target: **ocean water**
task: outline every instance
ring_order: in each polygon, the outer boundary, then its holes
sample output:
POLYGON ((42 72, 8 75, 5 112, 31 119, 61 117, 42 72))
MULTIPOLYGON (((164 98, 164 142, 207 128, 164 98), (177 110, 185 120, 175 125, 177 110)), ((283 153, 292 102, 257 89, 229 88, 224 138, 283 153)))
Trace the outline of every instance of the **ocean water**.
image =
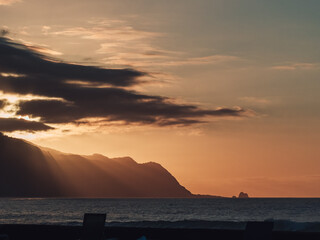
POLYGON ((4 198, 0 200, 0 224, 44 224, 67 225, 82 225, 83 214, 87 212, 94 213, 107 213, 107 217, 106 226, 113 226, 150 227, 165 228, 206 228, 229 229, 243 229, 247 221, 275 221, 275 230, 298 231, 307 231, 320 232, 320 199, 275 199, 269 198, 231 199, 22 199, 4 198))

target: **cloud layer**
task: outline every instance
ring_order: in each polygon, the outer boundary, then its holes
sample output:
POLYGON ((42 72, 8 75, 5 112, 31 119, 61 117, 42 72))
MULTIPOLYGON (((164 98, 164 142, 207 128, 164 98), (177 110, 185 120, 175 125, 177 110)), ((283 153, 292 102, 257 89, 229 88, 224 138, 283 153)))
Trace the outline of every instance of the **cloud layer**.
MULTIPOLYGON (((139 79, 144 73, 130 69, 107 69, 91 66, 86 66, 63 62, 45 56, 31 48, 2 37, 0 41, 0 91, 11 94, 43 96, 49 99, 40 99, 20 100, 17 104, 17 115, 27 115, 33 118, 40 118, 39 130, 47 130, 45 123, 89 123, 93 118, 97 122, 121 121, 125 123, 148 124, 161 126, 174 125, 188 125, 203 122, 205 117, 232 116, 240 116, 244 114, 244 110, 239 108, 202 109, 197 106, 188 104, 176 104, 170 98, 142 94, 129 89, 133 86, 143 84, 139 79)), ((29 130, 37 130, 35 121, 29 130)), ((0 106, 5 104, 0 102, 0 106)))
POLYGON ((44 124, 40 122, 32 121, 28 121, 23 119, 11 118, 0 118, 0 131, 8 132, 19 131, 26 131, 30 132, 37 131, 43 131, 53 129, 53 128, 44 124))
POLYGON ((65 41, 73 41, 77 40, 78 43, 87 44, 89 40, 91 45, 99 45, 99 48, 93 53, 96 60, 105 65, 110 66, 123 67, 128 66, 141 69, 146 69, 152 72, 158 71, 165 67, 179 67, 187 65, 189 66, 193 65, 197 66, 202 65, 219 65, 227 63, 238 63, 242 61, 241 57, 219 54, 211 54, 207 56, 197 57, 192 57, 185 53, 178 51, 166 50, 154 44, 163 37, 168 37, 165 33, 146 31, 134 28, 129 22, 121 20, 115 20, 104 18, 94 19, 84 23, 80 26, 43 26, 42 31, 42 35, 62 39, 65 41))

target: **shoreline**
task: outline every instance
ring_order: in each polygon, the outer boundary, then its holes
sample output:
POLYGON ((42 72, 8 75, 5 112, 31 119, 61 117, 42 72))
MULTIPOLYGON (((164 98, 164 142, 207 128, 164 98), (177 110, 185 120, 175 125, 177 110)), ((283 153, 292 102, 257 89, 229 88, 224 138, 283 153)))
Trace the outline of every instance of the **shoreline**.
MULTIPOLYGON (((132 227, 105 227, 105 235, 106 239, 115 238, 119 240, 133 239, 137 239, 144 236, 148 239, 158 240, 171 239, 224 239, 243 239, 244 234, 244 230, 209 229, 164 228, 154 228, 132 227)), ((68 240, 80 239, 82 226, 43 225, 29 224, 0 224, 0 234, 7 234, 10 240, 31 239, 36 240, 44 239, 49 240, 53 239, 68 240)), ((313 240, 320 239, 320 232, 278 231, 273 231, 272 238, 274 240, 290 239, 291 240, 313 240)))

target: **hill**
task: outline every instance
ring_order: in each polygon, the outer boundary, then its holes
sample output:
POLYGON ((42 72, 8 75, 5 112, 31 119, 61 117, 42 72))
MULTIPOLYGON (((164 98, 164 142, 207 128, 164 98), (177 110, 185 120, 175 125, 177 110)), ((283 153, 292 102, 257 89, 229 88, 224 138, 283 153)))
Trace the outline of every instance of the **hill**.
POLYGON ((86 156, 72 154, 68 154, 46 148, 42 148, 22 140, 6 136, 0 133, 0 197, 64 197, 121 198, 146 197, 150 198, 167 197, 194 197, 195 195, 179 184, 177 180, 164 168, 159 164, 151 162, 140 164, 129 157, 117 158, 110 158, 97 154, 86 156))

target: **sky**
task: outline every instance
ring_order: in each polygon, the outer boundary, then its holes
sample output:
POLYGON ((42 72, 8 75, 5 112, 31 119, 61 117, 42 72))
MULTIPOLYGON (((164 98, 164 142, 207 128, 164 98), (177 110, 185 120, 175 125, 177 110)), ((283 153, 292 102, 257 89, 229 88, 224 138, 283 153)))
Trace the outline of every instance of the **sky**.
POLYGON ((302 1, 298 0, 268 1, 254 0, 177 0, 173 1, 137 0, 46 0, 0 0, 0 130, 8 135, 25 139, 39 145, 70 153, 85 154, 101 153, 109 157, 129 156, 141 163, 151 161, 158 162, 172 173, 180 183, 193 193, 232 196, 243 191, 254 197, 320 197, 320 96, 320 44, 320 2, 315 0, 302 1))

